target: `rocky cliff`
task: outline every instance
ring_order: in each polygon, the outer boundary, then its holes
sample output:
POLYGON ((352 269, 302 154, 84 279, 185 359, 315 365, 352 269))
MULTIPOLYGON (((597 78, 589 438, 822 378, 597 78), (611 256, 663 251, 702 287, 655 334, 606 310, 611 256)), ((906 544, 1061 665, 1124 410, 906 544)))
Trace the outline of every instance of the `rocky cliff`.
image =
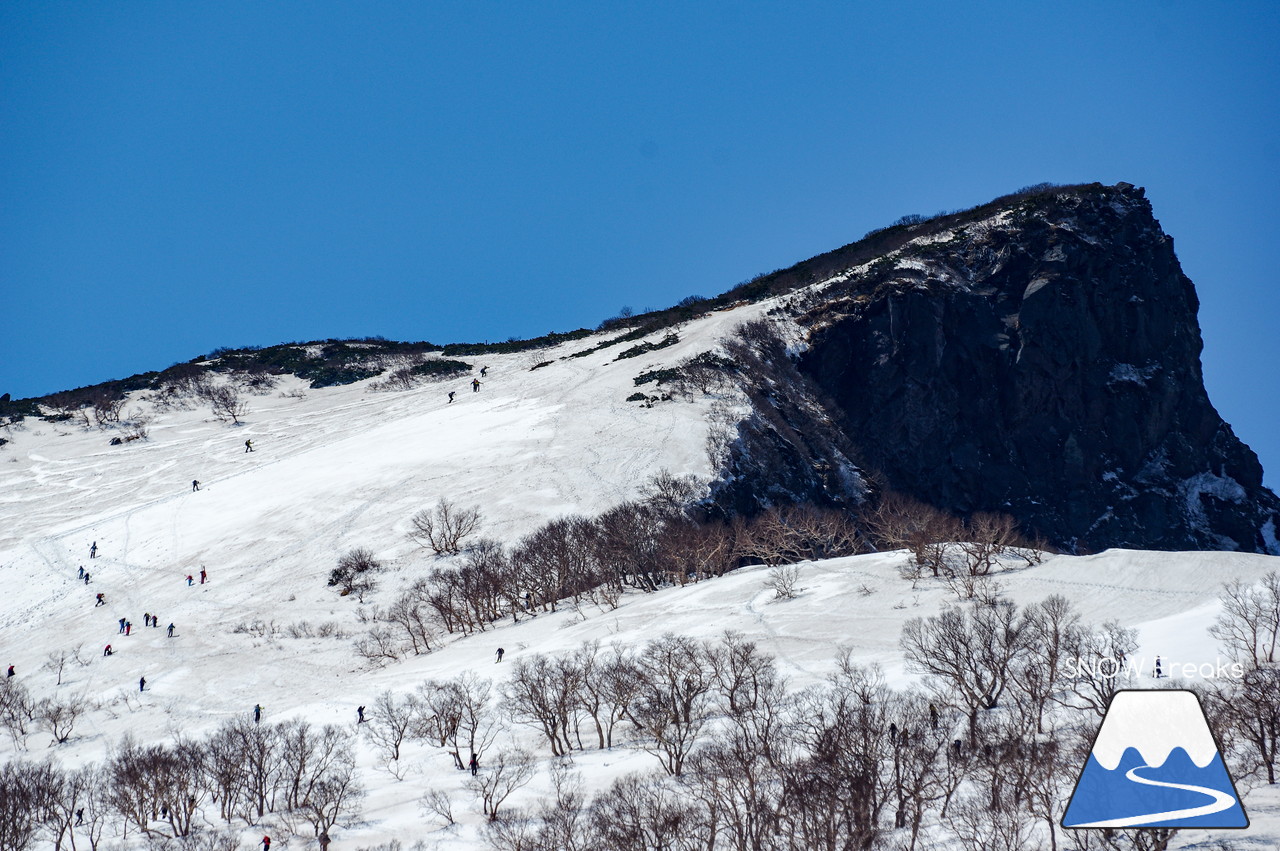
POLYGON ((978 217, 955 216, 912 226, 898 249, 837 274, 829 285, 796 293, 794 310, 809 339, 798 366, 831 401, 860 465, 891 487, 963 515, 978 510, 1003 510, 1063 547, 1093 550, 1117 546, 1163 549, 1218 549, 1277 552, 1276 526, 1280 502, 1264 485, 1256 454, 1240 442, 1211 405, 1202 383, 1196 294, 1140 187, 1093 185, 1031 194, 978 217))

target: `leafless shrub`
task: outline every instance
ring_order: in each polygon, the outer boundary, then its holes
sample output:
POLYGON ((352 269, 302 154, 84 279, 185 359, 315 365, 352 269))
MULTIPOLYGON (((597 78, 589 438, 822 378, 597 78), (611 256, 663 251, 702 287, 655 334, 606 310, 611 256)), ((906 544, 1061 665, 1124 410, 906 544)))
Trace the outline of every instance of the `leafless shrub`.
POLYGON ((1221 642, 1228 653, 1235 659, 1253 668, 1280 663, 1280 572, 1270 570, 1257 585, 1236 581, 1225 584, 1221 593, 1222 611, 1214 625, 1210 629, 1210 634, 1221 642))
POLYGON ((0 681, 0 724, 8 731, 16 746, 25 749, 25 742, 31 726, 36 719, 37 703, 31 696, 27 688, 15 679, 7 677, 0 681))
POLYGON ((380 666, 400 660, 402 656, 401 643, 389 630, 381 627, 374 627, 362 638, 356 641, 354 648, 358 655, 373 665, 380 666))
POLYGON ((279 383, 278 377, 264 370, 256 370, 237 373, 234 380, 239 388, 252 395, 262 396, 270 393, 279 383))
POLYGON ((765 583, 765 587, 774 591, 775 599, 792 599, 796 597, 799 590, 797 584, 799 577, 799 570, 797 566, 792 564, 776 565, 769 570, 768 577, 765 583))
POLYGON ((452 809, 452 803, 449 795, 439 789, 427 788, 420 800, 420 807, 425 815, 437 817, 444 828, 456 824, 452 809))
POLYGON ((421 715, 423 722, 416 732, 417 736, 447 749, 458 770, 465 770, 467 763, 462 754, 474 755, 481 760, 499 731, 498 719, 489 706, 492 683, 469 671, 453 679, 444 681, 427 681, 418 689, 424 705, 421 715))
POLYGON ((424 547, 429 547, 438 555, 455 555, 461 552, 461 542, 477 529, 480 519, 479 510, 474 508, 462 508, 443 498, 433 508, 420 511, 411 518, 413 528, 408 536, 424 547))
POLYGON ((430 652, 433 645, 439 640, 439 632, 435 615, 430 603, 430 591, 427 583, 420 581, 415 583, 391 604, 382 615, 382 619, 403 639, 407 642, 414 655, 430 652))
POLYGON ((959 520, 935 507, 897 493, 889 492, 883 494, 874 506, 864 514, 863 521, 880 547, 889 549, 906 548, 912 553, 911 578, 916 578, 922 570, 936 577, 951 571, 950 560, 956 553, 954 542, 961 539, 963 528, 959 520))
POLYGON ((230 384, 208 385, 203 394, 210 405, 213 415, 221 421, 231 420, 236 425, 240 424, 240 418, 246 415, 249 409, 247 403, 242 401, 236 387, 230 384))
POLYGON ((509 750, 499 751, 488 761, 468 783, 469 788, 479 796, 484 814, 492 821, 498 818, 499 809, 510 795, 527 784, 532 779, 535 769, 535 763, 531 753, 524 749, 514 748, 509 750))
POLYGON ((70 696, 65 701, 54 698, 45 698, 37 702, 35 709, 36 719, 42 728, 51 734, 54 743, 60 744, 68 741, 78 720, 90 709, 90 702, 84 694, 70 696))
POLYGON ((371 592, 376 586, 372 574, 382 569, 382 564, 368 548, 353 548, 339 558, 337 567, 331 570, 328 582, 329 587, 337 586, 343 596, 355 595, 362 603, 365 595, 371 592))
POLYGON ((398 780, 403 779, 404 765, 400 763, 401 748, 410 737, 411 733, 420 723, 420 714, 423 707, 420 699, 413 694, 397 695, 389 691, 383 691, 376 699, 369 719, 368 734, 378 751, 383 766, 398 780))

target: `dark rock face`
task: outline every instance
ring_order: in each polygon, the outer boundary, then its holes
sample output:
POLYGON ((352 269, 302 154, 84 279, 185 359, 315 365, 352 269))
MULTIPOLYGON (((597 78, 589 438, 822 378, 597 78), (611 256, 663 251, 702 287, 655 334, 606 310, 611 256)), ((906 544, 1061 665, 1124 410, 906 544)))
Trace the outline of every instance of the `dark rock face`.
POLYGON ((834 401, 861 463, 894 488, 958 513, 1000 509, 1061 546, 1086 548, 1217 549, 1275 552, 1280 499, 1263 487, 1260 462, 1216 413, 1202 385, 1197 297, 1140 188, 1096 185, 1023 198, 994 217, 924 236, 880 260, 856 269, 804 305, 800 318, 811 338, 798 366, 834 401))

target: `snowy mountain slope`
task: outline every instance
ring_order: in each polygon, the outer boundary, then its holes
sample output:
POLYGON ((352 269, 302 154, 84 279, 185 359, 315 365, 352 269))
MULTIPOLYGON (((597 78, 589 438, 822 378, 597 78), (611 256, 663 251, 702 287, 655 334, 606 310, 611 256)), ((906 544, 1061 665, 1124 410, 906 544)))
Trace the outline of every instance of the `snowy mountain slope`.
MULTIPOLYGON (((631 378, 706 350, 737 325, 770 309, 768 302, 708 316, 679 329, 679 344, 618 362, 618 347, 562 360, 608 337, 581 340, 546 351, 469 359, 489 370, 478 393, 458 379, 397 393, 369 393, 368 382, 290 395, 302 385, 287 379, 268 396, 253 397, 243 426, 214 421, 206 408, 154 411, 149 440, 109 447, 111 433, 34 420, 12 430, 0 453, 0 608, 4 657, 36 695, 83 694, 102 706, 81 721, 71 742, 47 752, 43 733, 31 736, 28 754, 0 742, 0 759, 54 753, 66 765, 102 760, 125 732, 145 742, 202 734, 261 703, 268 719, 352 724, 355 705, 370 704, 381 690, 408 691, 425 678, 446 678, 470 670, 500 679, 511 666, 493 664, 495 647, 505 647, 509 661, 525 653, 567 651, 588 640, 636 645, 667 631, 711 638, 733 629, 759 642, 797 686, 819 682, 833 670, 836 648, 847 646, 857 661, 881 664, 895 685, 909 681, 897 642, 903 623, 955 601, 941 585, 900 579, 903 554, 885 553, 802 565, 798 599, 774 602, 762 568, 748 568, 710 582, 626 597, 616 611, 562 611, 451 642, 437 652, 374 669, 352 651, 363 607, 324 584, 340 552, 365 545, 387 562, 379 603, 428 570, 435 560, 405 537, 411 514, 443 497, 483 510, 482 533, 509 543, 546 520, 573 511, 594 514, 635 494, 661 468, 707 478, 708 401, 670 401, 647 408, 624 401, 635 389, 631 378), (60 687, 42 666, 49 653, 79 647, 86 665, 71 665, 60 687), (289 625, 335 623, 343 637, 290 638, 289 625), (144 611, 176 625, 175 638, 141 624, 144 611), (120 617, 133 621, 133 635, 117 634, 120 617), (80 564, 93 574, 88 586, 76 579, 80 564), (186 585, 204 566, 210 582, 186 585)), ((1275 567, 1276 558, 1240 554, 1109 552, 1085 558, 1058 557, 998 576, 1008 595, 1021 603, 1063 593, 1093 622, 1113 619, 1141 628, 1143 654, 1212 661, 1217 649, 1204 631, 1216 613, 1218 587, 1229 578, 1252 579, 1275 567)), ((443 751, 415 743, 407 749, 408 776, 401 782, 377 767, 373 747, 361 745, 362 780, 370 790, 361 822, 342 831, 339 848, 422 839, 435 848, 481 847, 469 791, 443 751), (441 832, 418 809, 424 782, 452 794, 460 826, 441 832)), ((593 789, 624 771, 653 768, 652 756, 619 747, 573 758, 593 789)), ((1276 795, 1262 791, 1248 836, 1267 842, 1279 837, 1276 795)), ((549 788, 545 773, 512 802, 528 801, 549 788)), ((517 727, 507 735, 534 745, 532 731, 517 727)))

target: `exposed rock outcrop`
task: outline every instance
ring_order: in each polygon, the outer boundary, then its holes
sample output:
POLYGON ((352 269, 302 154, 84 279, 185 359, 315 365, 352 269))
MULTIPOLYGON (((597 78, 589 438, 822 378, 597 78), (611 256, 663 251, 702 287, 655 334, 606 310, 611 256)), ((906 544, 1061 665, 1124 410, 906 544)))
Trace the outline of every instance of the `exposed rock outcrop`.
POLYGON ((894 488, 958 513, 1001 509, 1061 546, 1094 549, 1116 546, 1162 549, 1237 549, 1275 553, 1280 500, 1263 485, 1259 460, 1213 409, 1202 382, 1196 295, 1140 187, 1093 185, 1026 196, 984 219, 918 224, 919 236, 881 259, 857 267, 798 301, 798 319, 810 339, 798 367, 830 397, 859 462, 894 488))

